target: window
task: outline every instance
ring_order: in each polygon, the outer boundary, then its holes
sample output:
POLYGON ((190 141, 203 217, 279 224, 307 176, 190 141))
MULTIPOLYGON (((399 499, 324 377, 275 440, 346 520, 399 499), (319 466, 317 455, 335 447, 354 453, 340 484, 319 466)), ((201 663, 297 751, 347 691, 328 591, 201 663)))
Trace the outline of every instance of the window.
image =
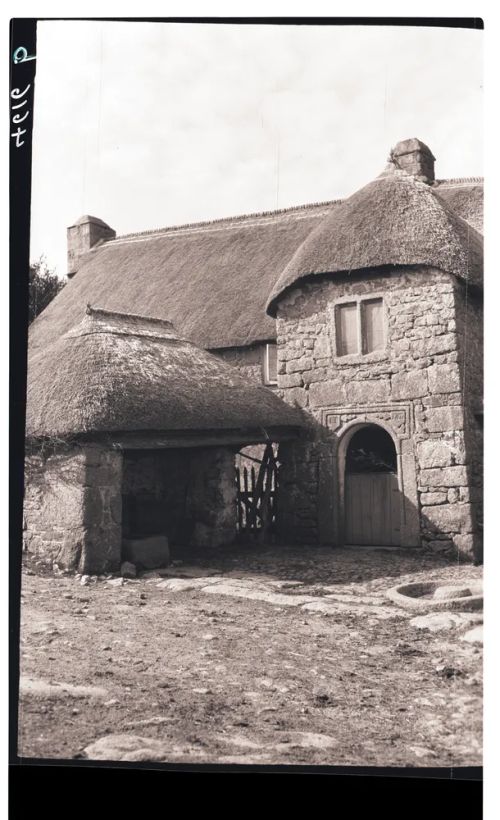
POLYGON ((277 344, 268 343, 266 346, 264 356, 264 383, 270 385, 277 385, 277 344))
POLYGON ((374 351, 381 350, 385 347, 384 330, 383 303, 382 299, 363 300, 360 304, 361 310, 363 353, 369 353, 374 351))
POLYGON ((382 298, 366 299, 338 304, 335 309, 336 339, 336 346, 337 356, 342 356, 356 354, 365 354, 383 350, 385 345, 384 307, 382 298))
POLYGON ((356 303, 341 304, 337 308, 337 355, 343 356, 344 355, 359 353, 358 341, 358 307, 356 303))

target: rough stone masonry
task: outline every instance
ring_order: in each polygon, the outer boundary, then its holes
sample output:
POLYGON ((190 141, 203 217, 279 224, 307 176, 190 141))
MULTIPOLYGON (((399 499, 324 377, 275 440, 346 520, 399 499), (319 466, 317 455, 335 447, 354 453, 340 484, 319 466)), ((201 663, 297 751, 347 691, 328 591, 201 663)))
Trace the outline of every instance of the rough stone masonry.
POLYGON ((411 546, 426 544, 435 550, 457 553, 468 558, 480 558, 481 445, 482 435, 476 413, 482 388, 480 304, 470 292, 466 299, 463 282, 437 269, 417 266, 377 272, 356 273, 299 285, 282 298, 278 311, 278 388, 285 401, 300 406, 311 422, 308 442, 281 444, 282 476, 280 498, 281 527, 287 539, 296 542, 342 542, 342 509, 339 447, 345 431, 358 421, 384 425, 394 440, 398 456, 403 512, 401 544, 411 546), (366 296, 383 298, 386 326, 386 348, 368 354, 336 356, 335 305, 346 296, 355 301, 366 296))

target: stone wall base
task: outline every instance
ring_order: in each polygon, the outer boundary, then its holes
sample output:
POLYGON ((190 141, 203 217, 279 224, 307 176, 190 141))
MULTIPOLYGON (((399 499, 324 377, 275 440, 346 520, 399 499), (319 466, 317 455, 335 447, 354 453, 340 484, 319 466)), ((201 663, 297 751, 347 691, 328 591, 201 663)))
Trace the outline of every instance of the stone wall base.
POLYGON ((64 568, 85 573, 99 573, 119 568, 121 551, 121 453, 96 445, 82 445, 65 448, 47 455, 40 453, 27 456, 25 470, 24 525, 23 539, 24 548, 64 568))

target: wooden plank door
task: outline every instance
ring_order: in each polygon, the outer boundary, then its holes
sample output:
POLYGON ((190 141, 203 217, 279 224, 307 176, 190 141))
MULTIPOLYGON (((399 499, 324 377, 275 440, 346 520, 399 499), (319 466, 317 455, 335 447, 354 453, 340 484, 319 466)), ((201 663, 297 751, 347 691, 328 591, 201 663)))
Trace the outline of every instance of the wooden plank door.
POLYGON ((397 475, 393 473, 375 472, 377 473, 347 473, 345 479, 345 543, 353 545, 392 546, 400 546, 400 502, 397 475))

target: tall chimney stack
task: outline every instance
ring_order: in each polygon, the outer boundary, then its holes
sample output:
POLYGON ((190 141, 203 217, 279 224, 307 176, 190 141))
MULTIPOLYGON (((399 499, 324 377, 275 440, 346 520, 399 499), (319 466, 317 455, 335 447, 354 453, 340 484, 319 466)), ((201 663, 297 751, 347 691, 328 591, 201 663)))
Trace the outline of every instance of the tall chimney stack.
POLYGON ((398 142, 396 146, 391 150, 390 159, 398 168, 405 171, 419 180, 428 184, 432 184, 435 178, 434 171, 434 166, 435 158, 429 148, 423 142, 416 138, 413 138, 398 142))
POLYGON ((72 278, 78 270, 81 258, 92 248, 102 241, 107 241, 116 237, 116 232, 100 219, 89 215, 84 215, 71 226, 67 230, 67 242, 68 278, 72 278))

